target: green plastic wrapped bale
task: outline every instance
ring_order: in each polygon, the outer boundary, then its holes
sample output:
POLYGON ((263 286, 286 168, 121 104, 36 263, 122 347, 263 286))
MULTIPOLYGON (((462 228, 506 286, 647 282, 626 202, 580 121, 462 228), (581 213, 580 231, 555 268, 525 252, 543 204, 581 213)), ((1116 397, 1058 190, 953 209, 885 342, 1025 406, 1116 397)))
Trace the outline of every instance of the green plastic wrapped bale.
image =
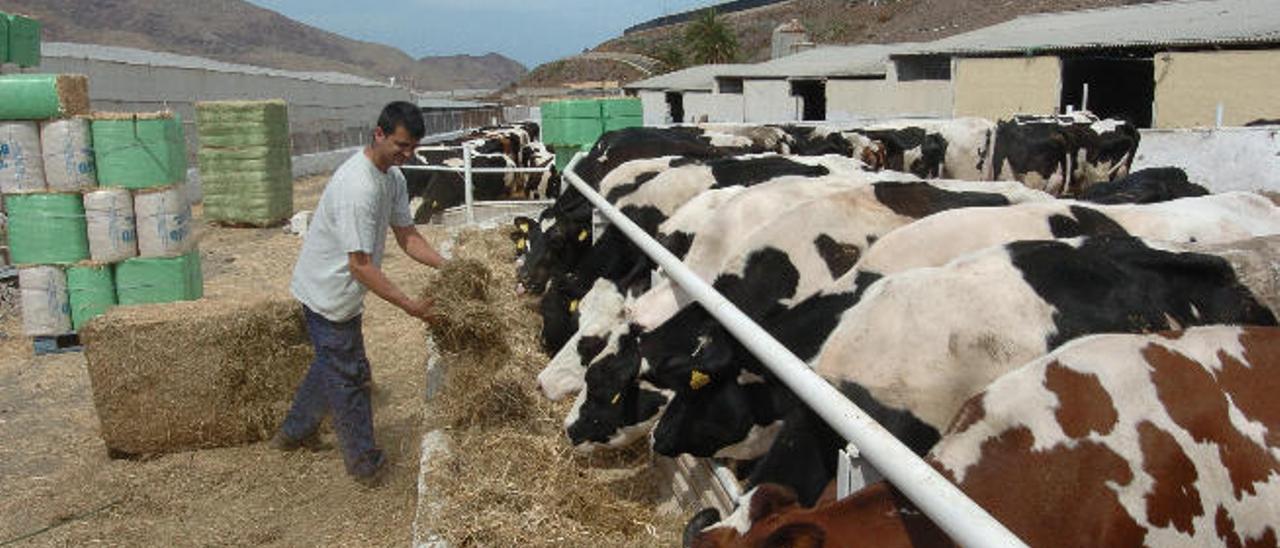
POLYGON ((272 147, 279 147, 288 150, 290 142, 287 126, 256 126, 247 125, 236 127, 216 126, 218 127, 198 126, 201 146, 205 148, 272 147))
POLYGON ((643 118, 639 116, 629 116, 625 117, 619 117, 609 118, 604 120, 604 131, 608 132, 620 129, 643 126, 643 118))
POLYGON ((555 156, 555 163, 557 171, 563 172, 565 167, 568 163, 578 152, 588 150, 591 145, 553 145, 555 156))
POLYGON ((198 153, 198 161, 201 173, 248 172, 268 172, 277 173, 282 172, 291 175, 291 158, 287 150, 269 147, 241 147, 224 149, 202 148, 198 153))
POLYGON ((8 217, 8 234, 11 258, 14 264, 67 264, 82 261, 89 257, 86 217, 81 194, 14 194, 5 197, 5 205, 8 217))
POLYGON ((119 305, 151 304, 195 300, 203 297, 203 281, 199 251, 193 250, 181 256, 170 258, 134 258, 115 265, 116 292, 119 305))
POLYGON ((218 124, 231 125, 245 124, 264 125, 276 125, 280 123, 287 123, 287 104, 282 100, 267 100, 263 101, 204 101, 196 103, 196 111, 197 125, 214 125, 218 124))
POLYGON ((286 102, 280 100, 262 101, 232 101, 198 102, 196 106, 196 120, 202 148, 234 148, 250 146, 283 146, 287 156, 289 141, 289 128, 286 102))
POLYGON ((600 101, 595 99, 580 99, 576 100, 566 100, 546 102, 541 105, 541 114, 543 118, 600 118, 602 114, 600 101))
POLYGON ((8 14, 0 13, 0 64, 6 63, 9 58, 8 54, 9 28, 9 21, 7 15, 8 14))
POLYGON ((168 113, 139 115, 119 114, 97 115, 90 125, 100 186, 138 189, 185 183, 187 167, 185 142, 181 122, 176 115, 168 113))
POLYGON ((7 58, 8 62, 24 67, 32 67, 39 66, 41 57, 41 26, 39 21, 19 15, 6 15, 8 25, 7 58))
POLYGON ((67 282, 73 327, 77 332, 89 320, 105 313, 108 309, 116 304, 116 293, 113 272, 110 265, 93 265, 91 266, 75 266, 67 269, 67 282))
POLYGON ((643 108, 639 99, 614 99, 601 101, 602 116, 607 119, 612 118, 634 118, 643 116, 643 108))
POLYGON ((0 120, 40 120, 71 117, 89 113, 90 107, 87 77, 81 75, 59 74, 11 74, 0 76, 0 120))
POLYGON ((571 118, 551 119, 544 130, 543 141, 549 144, 574 145, 586 145, 593 144, 605 130, 601 119, 571 118))

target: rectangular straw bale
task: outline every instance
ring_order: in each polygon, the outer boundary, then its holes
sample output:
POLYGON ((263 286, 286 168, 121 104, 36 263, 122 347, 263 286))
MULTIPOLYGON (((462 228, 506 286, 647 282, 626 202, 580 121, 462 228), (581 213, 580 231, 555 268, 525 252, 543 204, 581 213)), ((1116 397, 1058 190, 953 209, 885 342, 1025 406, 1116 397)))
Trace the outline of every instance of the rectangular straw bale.
POLYGON ((87 76, 68 74, 7 74, 0 77, 0 120, 41 120, 84 115, 90 113, 90 106, 87 76))
POLYGON ((247 295, 235 300, 205 300, 152 305, 115 307, 88 324, 81 333, 102 437, 108 449, 118 454, 149 454, 244 444, 268 438, 278 427, 313 356, 300 307, 294 300, 283 296, 247 295))

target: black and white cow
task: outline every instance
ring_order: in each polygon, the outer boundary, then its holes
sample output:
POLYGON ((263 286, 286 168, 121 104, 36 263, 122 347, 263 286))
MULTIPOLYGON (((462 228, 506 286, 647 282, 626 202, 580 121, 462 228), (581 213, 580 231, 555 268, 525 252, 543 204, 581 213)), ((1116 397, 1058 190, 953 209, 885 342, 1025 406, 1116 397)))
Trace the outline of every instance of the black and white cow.
MULTIPOLYGON (((1248 285, 1256 277, 1217 255, 1161 248, 1125 235, 1067 240, 1030 240, 1011 243, 964 256, 942 267, 909 270, 880 279, 867 287, 861 297, 848 292, 844 298, 857 303, 842 311, 816 298, 770 320, 768 327, 802 356, 807 355, 813 368, 912 449, 922 454, 933 445, 961 403, 996 377, 1075 338, 1095 333, 1137 333, 1210 324, 1276 325, 1276 316, 1248 285)), ((652 380, 664 375, 700 379, 696 386, 680 386, 654 430, 655 450, 705 454, 744 438, 762 420, 757 410, 743 405, 767 397, 774 402, 772 424, 789 421, 809 410, 794 404, 794 396, 771 380, 772 375, 749 358, 734 366, 735 353, 710 343, 702 351, 712 358, 653 367, 652 380)), ((752 482, 776 481, 773 476, 787 477, 804 502, 809 505, 832 476, 834 459, 824 451, 799 454, 775 443, 770 450, 775 467, 757 467, 752 482)), ((1280 257, 1280 246, 1265 251, 1272 262, 1280 257)), ((798 421, 807 429, 813 421, 798 421)))
POLYGON ((1113 120, 1100 120, 1088 113, 1078 112, 1073 114, 1049 116, 1018 116, 997 125, 991 160, 994 180, 1019 180, 1031 187, 1041 189, 1055 195, 1075 195, 1098 183, 1116 180, 1126 175, 1133 161, 1140 139, 1137 129, 1128 122, 1113 120))
POLYGON ((1202 196, 1209 194, 1208 190, 1199 185, 1189 182, 1185 171, 1177 167, 1162 167, 1139 170, 1115 181, 1098 183, 1088 188, 1077 197, 1081 200, 1101 204, 1135 203, 1140 204, 1151 203, 1187 197, 1202 196))
MULTIPOLYGON (((1206 244, 1227 242, 1280 233, 1280 210, 1263 198, 1242 192, 1140 206, 1089 206, 1067 202, 1026 203, 1000 209, 970 208, 941 212, 889 233, 869 249, 854 270, 806 302, 765 321, 808 337, 820 332, 840 313, 857 302, 858 296, 874 280, 913 269, 940 266, 967 253, 1009 241, 1088 236, 1114 236, 1137 235, 1163 241, 1206 244)), ((714 322, 706 321, 700 325, 687 325, 667 330, 677 334, 654 337, 667 347, 688 347, 690 338, 702 336, 704 346, 730 348, 737 354, 740 350, 714 322)), ((653 355, 654 370, 659 368, 661 355, 653 355)), ((796 348, 791 348, 805 360, 811 358, 796 348)), ((742 355, 736 358, 751 362, 750 356, 742 355)), ((1269 294, 1271 289, 1263 287, 1262 294, 1269 294)))
MULTIPOLYGON (((751 237, 733 245, 705 245, 708 255, 723 257, 721 261, 704 261, 714 267, 700 266, 694 251, 684 261, 751 317, 760 318, 808 296, 853 266, 872 242, 899 227, 936 212, 963 207, 1007 205, 1014 201, 1048 200, 1048 196, 1013 183, 999 184, 937 181, 933 182, 882 182, 850 188, 829 196, 817 197, 803 207, 797 207, 753 232, 743 228, 757 224, 749 216, 721 225, 721 234, 751 233, 751 237)), ((636 382, 640 369, 631 370, 630 364, 639 362, 639 356, 625 355, 625 351, 642 352, 660 362, 682 359, 666 352, 695 354, 704 342, 693 329, 714 322, 699 306, 685 306, 689 300, 669 284, 656 287, 636 302, 629 324, 615 327, 605 348, 616 348, 619 352, 602 352, 585 368, 586 389, 580 393, 574 411, 566 421, 566 430, 574 444, 587 448, 594 444, 626 445, 645 429, 636 425, 652 420, 657 413, 615 412, 621 408, 613 402, 612 386, 636 382), (639 337, 649 342, 647 347, 614 340, 639 337), (621 367, 624 373, 635 373, 629 378, 617 379, 614 370, 621 367), (658 346, 657 341, 674 342, 681 341, 670 347, 658 346), (591 378, 603 381, 594 387, 591 378)), ((701 233, 693 240, 693 249, 712 239, 701 233)), ((556 387, 561 393, 577 387, 556 387)))
MULTIPOLYGON (((837 156, 813 157, 785 157, 774 155, 750 155, 699 162, 677 158, 640 160, 620 166, 601 183, 601 188, 620 211, 651 234, 656 234, 659 225, 684 204, 704 191, 731 186, 751 186, 782 177, 793 176, 813 178, 835 173, 850 178, 868 176, 857 161, 837 156), (635 175, 629 184, 609 184, 617 172, 635 175), (645 169, 635 169, 634 164, 639 164, 645 169), (665 165, 665 171, 653 171, 665 165)), ((560 294, 543 296, 556 304, 543 307, 543 312, 560 317, 544 317, 543 343, 546 350, 554 355, 573 334, 572 321, 567 312, 555 305, 581 299, 599 277, 617 282, 624 291, 639 294, 648 288, 651 263, 616 227, 609 226, 571 271, 563 273, 564 279, 555 282, 554 289, 560 294)), ((521 281, 537 287, 539 278, 531 277, 521 281)))

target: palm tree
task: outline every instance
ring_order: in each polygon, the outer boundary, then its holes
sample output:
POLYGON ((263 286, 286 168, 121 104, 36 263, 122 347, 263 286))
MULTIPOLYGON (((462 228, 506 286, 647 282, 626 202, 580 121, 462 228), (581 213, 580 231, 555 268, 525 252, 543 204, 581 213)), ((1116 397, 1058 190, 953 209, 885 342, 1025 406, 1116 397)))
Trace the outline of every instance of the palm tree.
POLYGON ((714 7, 701 11, 696 18, 690 23, 685 32, 685 43, 693 61, 700 64, 721 63, 733 62, 738 56, 738 45, 736 37, 732 29, 722 20, 718 18, 714 7))

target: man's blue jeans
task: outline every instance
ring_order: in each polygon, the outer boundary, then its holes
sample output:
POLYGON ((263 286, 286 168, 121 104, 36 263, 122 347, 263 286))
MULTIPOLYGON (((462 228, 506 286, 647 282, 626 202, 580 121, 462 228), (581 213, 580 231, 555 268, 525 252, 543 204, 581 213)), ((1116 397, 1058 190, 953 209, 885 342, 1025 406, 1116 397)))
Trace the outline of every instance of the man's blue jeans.
POLYGON ((308 332, 315 351, 315 358, 295 395, 293 404, 281 428, 284 435, 293 440, 301 440, 315 433, 325 415, 329 413, 341 448, 348 474, 359 476, 370 476, 383 464, 384 454, 375 446, 370 395, 371 371, 365 354, 362 331, 362 314, 343 322, 333 322, 303 306, 308 332))

